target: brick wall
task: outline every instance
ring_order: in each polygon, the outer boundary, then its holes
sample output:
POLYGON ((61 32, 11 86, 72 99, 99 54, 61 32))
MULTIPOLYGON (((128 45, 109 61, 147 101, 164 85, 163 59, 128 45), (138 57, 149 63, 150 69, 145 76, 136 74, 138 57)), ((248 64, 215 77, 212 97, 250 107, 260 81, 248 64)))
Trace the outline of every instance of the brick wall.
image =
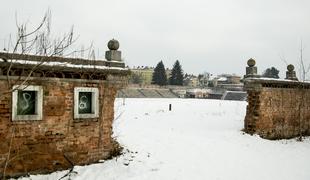
POLYGON ((248 102, 247 111, 245 119, 245 131, 251 134, 257 134, 266 139, 284 139, 296 137, 302 135, 310 135, 310 84, 293 81, 283 80, 285 81, 267 80, 251 79, 245 81, 245 85, 248 95, 248 102))
POLYGON ((12 93, 2 93, 8 89, 6 80, 0 80, 0 85, 2 92, 0 95, 0 176, 1 178, 6 166, 5 174, 9 176, 15 176, 24 175, 28 173, 45 173, 63 169, 67 169, 74 165, 83 165, 96 162, 101 159, 108 158, 113 150, 115 144, 112 138, 112 124, 114 117, 114 102, 116 93, 119 85, 115 84, 115 78, 111 76, 114 83, 106 81, 68 80, 55 78, 42 80, 34 79, 28 81, 29 84, 35 85, 39 85, 43 87, 43 120, 35 121, 11 121, 11 113, 12 93), (97 87, 99 90, 99 118, 74 120, 73 118, 74 102, 74 87, 97 87))

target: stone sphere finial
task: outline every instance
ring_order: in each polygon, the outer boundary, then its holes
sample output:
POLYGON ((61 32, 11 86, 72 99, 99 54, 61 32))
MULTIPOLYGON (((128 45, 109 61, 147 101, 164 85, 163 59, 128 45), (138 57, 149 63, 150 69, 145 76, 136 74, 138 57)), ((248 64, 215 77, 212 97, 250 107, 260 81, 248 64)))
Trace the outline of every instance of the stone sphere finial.
POLYGON ((256 63, 254 59, 250 58, 247 62, 248 66, 251 67, 255 66, 256 63))
POLYGON ((287 66, 287 70, 290 72, 294 71, 294 65, 290 64, 287 66))
POLYGON ((119 42, 117 40, 113 39, 109 41, 107 46, 109 46, 107 47, 111 50, 118 50, 119 46, 119 42))

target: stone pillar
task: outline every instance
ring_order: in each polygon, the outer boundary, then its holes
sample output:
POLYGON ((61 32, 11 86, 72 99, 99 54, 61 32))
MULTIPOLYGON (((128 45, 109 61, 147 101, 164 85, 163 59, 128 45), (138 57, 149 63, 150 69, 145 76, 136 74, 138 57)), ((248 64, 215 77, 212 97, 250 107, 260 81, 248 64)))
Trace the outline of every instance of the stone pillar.
POLYGON ((248 67, 246 67, 246 76, 245 74, 244 78, 259 77, 260 77, 257 73, 257 67, 255 65, 256 63, 254 59, 251 58, 247 61, 248 67))
POLYGON ((287 67, 288 72, 287 70, 286 73, 286 78, 285 79, 298 81, 298 78, 296 76, 296 72, 294 70, 294 66, 291 64, 290 63, 287 67))
POLYGON ((111 61, 121 61, 121 51, 118 51, 119 46, 119 42, 117 40, 113 39, 109 41, 107 47, 108 45, 109 51, 106 51, 105 56, 106 60, 111 61))

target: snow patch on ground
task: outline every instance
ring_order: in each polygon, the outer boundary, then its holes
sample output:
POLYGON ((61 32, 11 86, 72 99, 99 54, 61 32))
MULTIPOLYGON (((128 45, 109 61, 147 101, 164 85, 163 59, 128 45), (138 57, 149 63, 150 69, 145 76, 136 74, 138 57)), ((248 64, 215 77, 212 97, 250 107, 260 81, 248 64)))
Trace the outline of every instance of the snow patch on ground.
MULTIPOLYGON (((117 99, 115 103, 115 115, 114 134, 125 149, 124 154, 117 158, 100 163, 87 166, 75 166, 76 174, 72 174, 71 179, 78 180, 86 179, 125 180, 175 180, 203 179, 234 180, 310 180, 310 138, 305 138, 302 143, 295 140, 287 140, 275 141, 265 140, 257 136, 251 136, 242 132, 243 124, 247 102, 195 99, 117 99), (169 104, 172 104, 172 111, 168 110, 169 104)), ((46 175, 37 175, 21 179, 44 180, 59 179, 69 171, 62 171, 46 175)))

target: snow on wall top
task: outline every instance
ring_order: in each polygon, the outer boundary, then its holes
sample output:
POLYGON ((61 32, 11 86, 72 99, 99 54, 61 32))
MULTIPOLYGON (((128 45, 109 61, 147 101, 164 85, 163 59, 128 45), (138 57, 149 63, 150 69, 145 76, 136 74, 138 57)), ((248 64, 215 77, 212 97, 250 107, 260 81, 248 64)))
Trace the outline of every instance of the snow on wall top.
POLYGON ((309 89, 310 87, 310 82, 306 81, 302 81, 285 79, 281 79, 265 78, 245 78, 244 81, 244 86, 245 90, 259 90, 264 87, 271 88, 304 88, 309 89))
POLYGON ((46 56, 29 55, 25 54, 20 54, 0 52, 0 67, 7 67, 12 66, 12 68, 21 69, 21 68, 26 69, 31 69, 34 67, 40 70, 45 70, 69 72, 83 71, 88 72, 105 73, 110 72, 117 73, 128 74, 129 72, 128 68, 126 68, 124 62, 120 61, 97 60, 93 60, 77 58, 67 58, 55 56, 50 57, 46 56))
POLYGON ((75 64, 74 64, 67 62, 60 62, 50 61, 46 62, 42 61, 43 62, 38 61, 20 60, 14 59, 10 59, 12 60, 7 61, 2 58, 0 58, 0 62, 6 62, 15 64, 26 65, 31 65, 54 66, 65 67, 83 69, 99 69, 103 70, 106 69, 123 70, 128 70, 128 68, 116 67, 111 67, 99 65, 85 65, 79 64, 81 65, 75 64))

